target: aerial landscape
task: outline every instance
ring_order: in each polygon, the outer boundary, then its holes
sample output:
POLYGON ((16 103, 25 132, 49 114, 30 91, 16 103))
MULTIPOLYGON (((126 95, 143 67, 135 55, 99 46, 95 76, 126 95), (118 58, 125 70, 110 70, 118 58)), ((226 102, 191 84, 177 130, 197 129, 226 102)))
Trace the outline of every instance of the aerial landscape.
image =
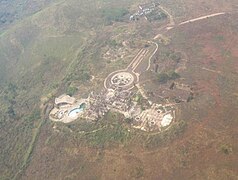
POLYGON ((38 180, 59 179, 66 180, 121 179, 184 180, 188 179, 205 180, 238 180, 238 19, 238 0, 196 0, 67 0, 0 0, 0 175, 0 180, 38 180))

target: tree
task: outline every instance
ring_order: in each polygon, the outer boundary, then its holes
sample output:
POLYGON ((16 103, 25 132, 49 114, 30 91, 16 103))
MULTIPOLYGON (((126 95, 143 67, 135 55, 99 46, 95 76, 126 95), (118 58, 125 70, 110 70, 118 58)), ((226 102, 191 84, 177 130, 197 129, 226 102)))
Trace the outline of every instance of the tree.
POLYGON ((158 77, 158 81, 161 83, 166 83, 170 78, 167 73, 159 73, 157 77, 158 77))
POLYGON ((8 114, 10 118, 14 118, 16 116, 15 112, 13 108, 13 106, 9 106, 7 111, 7 115, 8 114))
POLYGON ((76 92, 78 89, 76 87, 70 86, 69 86, 66 91, 66 94, 70 96, 73 96, 76 92))
POLYGON ((173 80, 180 78, 180 75, 179 74, 175 72, 171 72, 169 75, 170 79, 173 80))
POLYGON ((158 81, 161 83, 165 83, 170 80, 174 80, 180 78, 180 75, 177 73, 173 71, 172 71, 168 73, 159 73, 157 77, 158 77, 158 81))

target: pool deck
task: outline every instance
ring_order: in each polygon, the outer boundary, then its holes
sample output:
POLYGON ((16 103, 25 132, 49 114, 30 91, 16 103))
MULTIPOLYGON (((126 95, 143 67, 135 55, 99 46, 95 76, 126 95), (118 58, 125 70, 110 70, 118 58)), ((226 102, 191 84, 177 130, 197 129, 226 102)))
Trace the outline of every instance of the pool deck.
POLYGON ((87 104, 87 99, 79 99, 81 100, 77 100, 74 104, 69 104, 61 106, 58 106, 54 107, 54 108, 50 113, 49 118, 53 121, 58 122, 69 123, 80 117, 84 112, 78 113, 78 116, 72 117, 69 116, 70 111, 74 110, 75 109, 80 107, 80 105, 84 103, 87 104))

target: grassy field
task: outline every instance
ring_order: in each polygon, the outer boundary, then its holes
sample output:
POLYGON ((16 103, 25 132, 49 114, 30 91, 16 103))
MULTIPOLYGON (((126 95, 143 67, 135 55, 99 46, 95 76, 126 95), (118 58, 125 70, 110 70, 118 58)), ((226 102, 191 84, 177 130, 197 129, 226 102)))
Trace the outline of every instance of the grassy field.
MULTIPOLYGON (((1 17, 0 58, 0 103, 0 114, 2 114, 0 121, 1 127, 0 137, 1 145, 0 175, 1 179, 10 179, 14 177, 18 179, 19 174, 29 165, 36 144, 44 121, 44 114, 42 114, 40 108, 56 95, 66 92, 74 94, 77 88, 81 95, 88 93, 89 88, 94 89, 100 85, 110 68, 115 68, 120 62, 107 64, 102 57, 101 50, 113 40, 106 38, 107 32, 112 35, 123 25, 114 25, 127 19, 129 3, 126 1, 116 2, 118 1, 77 1, 73 0, 67 1, 43 1, 43 0, 31 5, 31 2, 16 1, 12 2, 15 6, 11 6, 6 2, 5 6, 0 6, 2 10, 0 15, 1 17), (92 75, 97 76, 96 82, 89 82, 92 75), (97 69, 105 68, 109 66, 107 71, 99 73, 97 69), (111 31, 113 25, 117 27, 111 31), (35 112, 40 112, 36 116, 35 112), (25 11, 26 7, 29 11, 25 11)), ((87 137, 92 140, 93 144, 98 144, 94 136, 87 137)), ((125 38, 122 33, 121 41, 125 38)))

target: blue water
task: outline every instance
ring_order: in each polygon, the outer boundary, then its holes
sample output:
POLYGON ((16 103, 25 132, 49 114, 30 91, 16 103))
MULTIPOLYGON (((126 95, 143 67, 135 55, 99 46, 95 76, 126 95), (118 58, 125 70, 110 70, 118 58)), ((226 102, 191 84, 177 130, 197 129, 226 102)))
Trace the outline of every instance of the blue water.
POLYGON ((76 108, 70 111, 68 115, 71 117, 76 117, 78 113, 82 112, 85 108, 86 104, 82 103, 84 104, 81 104, 79 108, 76 108))
POLYGON ((83 111, 83 109, 77 108, 72 110, 68 113, 78 113, 83 111))

